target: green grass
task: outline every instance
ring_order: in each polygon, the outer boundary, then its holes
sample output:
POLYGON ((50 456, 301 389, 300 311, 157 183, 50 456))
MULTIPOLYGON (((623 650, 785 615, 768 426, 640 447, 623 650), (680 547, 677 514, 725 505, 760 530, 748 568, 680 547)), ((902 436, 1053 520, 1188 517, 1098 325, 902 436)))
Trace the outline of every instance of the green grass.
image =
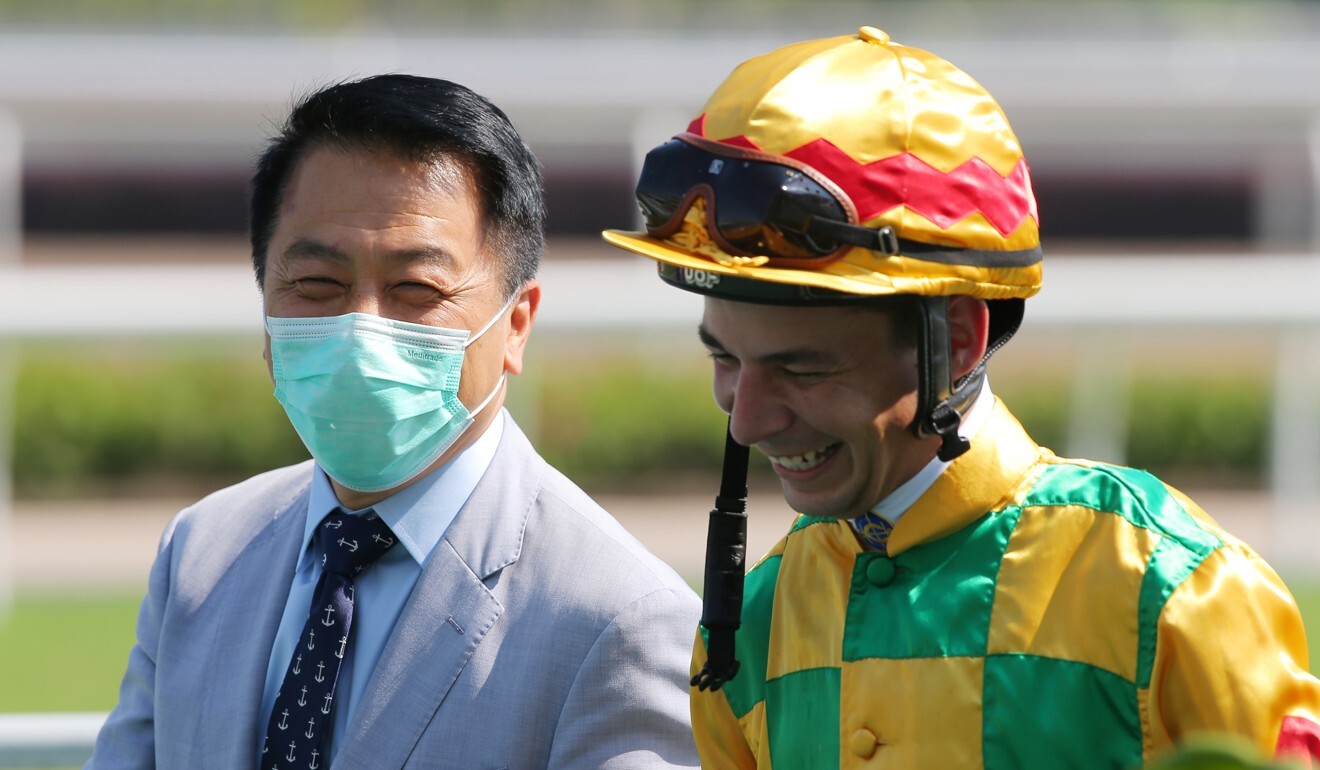
MULTIPOLYGON (((8 618, 0 624, 0 712, 108 711, 115 703, 119 683, 132 642, 139 597, 110 596, 106 597, 19 597, 8 618)), ((1320 579, 1289 581, 1307 625, 1312 673, 1320 673, 1320 579)))
POLYGON ((134 639, 134 628, 140 597, 136 596, 18 596, 7 618, 0 621, 0 696, 0 712, 108 711, 117 701, 118 686, 134 639))

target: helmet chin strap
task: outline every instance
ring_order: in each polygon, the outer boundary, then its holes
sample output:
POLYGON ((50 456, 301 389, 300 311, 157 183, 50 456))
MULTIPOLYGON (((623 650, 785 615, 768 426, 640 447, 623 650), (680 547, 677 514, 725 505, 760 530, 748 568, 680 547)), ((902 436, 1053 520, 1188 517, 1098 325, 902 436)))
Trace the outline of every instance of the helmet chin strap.
POLYGON ((958 433, 961 421, 985 383, 987 359, 1010 339, 1021 324, 1025 302, 1019 299, 986 301, 990 311, 990 320, 987 350, 975 367, 967 374, 955 380, 952 365, 952 351, 948 314, 949 298, 941 296, 923 296, 918 298, 919 317, 918 360, 918 407, 911 428, 918 437, 940 436, 941 442, 937 457, 946 462, 951 461, 970 449, 970 442, 958 433))

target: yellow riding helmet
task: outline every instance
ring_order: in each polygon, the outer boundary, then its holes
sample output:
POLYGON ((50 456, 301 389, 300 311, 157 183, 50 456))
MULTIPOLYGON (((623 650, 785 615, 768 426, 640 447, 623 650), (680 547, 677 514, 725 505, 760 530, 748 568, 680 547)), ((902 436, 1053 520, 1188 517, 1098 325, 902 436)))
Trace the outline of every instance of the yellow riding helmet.
POLYGON ((648 225, 645 232, 605 231, 607 242, 660 261, 663 279, 701 293, 794 302, 818 295, 968 295, 989 300, 1026 298, 1039 291, 1041 280, 1038 216, 1026 160, 1003 111, 987 91, 964 72, 932 53, 892 42, 884 31, 863 26, 857 34, 796 43, 742 63, 717 89, 686 131, 652 151, 637 190, 648 225), (811 209, 786 216, 777 203, 739 199, 738 174, 767 172, 777 163, 811 209), (855 231, 870 230, 874 239, 850 237, 838 228, 840 218, 855 231))

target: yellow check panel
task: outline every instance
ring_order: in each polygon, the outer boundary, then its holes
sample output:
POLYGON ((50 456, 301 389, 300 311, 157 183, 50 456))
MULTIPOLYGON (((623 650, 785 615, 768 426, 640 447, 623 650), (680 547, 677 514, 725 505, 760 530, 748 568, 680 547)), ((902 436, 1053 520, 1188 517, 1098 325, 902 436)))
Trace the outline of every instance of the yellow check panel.
POLYGON ((1308 657, 1305 633, 1294 599, 1274 572, 1253 552, 1242 545, 1218 549, 1173 593, 1160 619, 1160 634, 1152 681, 1152 695, 1147 706, 1155 749, 1172 744, 1179 736, 1196 731, 1225 731, 1253 737, 1261 751, 1272 751, 1284 717, 1293 714, 1312 720, 1320 710, 1320 693, 1307 670, 1308 657))
POLYGON ((982 768, 981 721, 983 659, 970 657, 896 659, 871 658, 843 664, 841 680, 840 727, 840 770, 874 770, 894 768, 982 768))
POLYGON ((759 770, 771 770, 771 761, 766 743, 767 726, 764 701, 756 704, 752 710, 738 720, 738 724, 747 743, 747 748, 757 760, 755 767, 759 770))
POLYGON ((793 546, 793 558, 784 560, 780 566, 778 585, 793 586, 795 591, 775 591, 766 678, 773 679, 799 671, 823 668, 837 668, 840 664, 853 565, 860 548, 852 537, 839 537, 836 527, 812 526, 795 533, 793 537, 802 540, 793 546))
POLYGON ((1022 653, 1089 664, 1134 681, 1136 677, 1139 597, 1146 566, 1161 535, 1133 526, 1121 516, 1080 506, 1024 509, 1001 562, 988 640, 988 654, 1022 653))

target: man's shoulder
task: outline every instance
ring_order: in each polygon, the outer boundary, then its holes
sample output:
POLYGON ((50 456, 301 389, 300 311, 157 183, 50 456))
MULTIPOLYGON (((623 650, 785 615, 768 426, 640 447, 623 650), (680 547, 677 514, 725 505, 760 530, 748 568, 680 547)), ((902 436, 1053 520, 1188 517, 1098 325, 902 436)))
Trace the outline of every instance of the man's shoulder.
POLYGON ((540 490, 533 505, 534 516, 529 520, 528 535, 533 552, 551 549, 556 559, 568 557, 579 560, 575 568, 581 576, 609 577, 615 588, 634 591, 674 590, 695 596, 687 584, 672 567, 655 555, 615 517, 586 492, 557 470, 547 465, 540 490))
MULTIPOLYGON (((1226 535, 1204 511, 1186 496, 1151 473, 1137 468, 1079 458, 1064 458, 1030 442, 1031 456, 1025 480, 1008 493, 1008 499, 990 514, 1030 512, 1034 514, 1060 515, 1069 510, 1084 517, 1088 511, 1098 521, 1104 520, 1104 513, 1132 526, 1197 551, 1220 546, 1226 535)), ((986 439, 1003 443, 1023 445, 1029 438, 1003 402, 997 401, 999 419, 988 426, 986 439)))
POLYGON ((182 528, 188 529, 220 527, 230 529, 241 527, 247 522, 259 520, 265 521, 288 512, 298 500, 305 496, 310 486, 313 461, 308 461, 268 471, 212 492, 180 512, 171 523, 167 536, 182 528))
POLYGON ((507 419, 497 454, 445 538, 479 575, 486 575, 516 562, 520 572, 534 571, 548 579, 564 578, 579 583, 607 580, 603 593, 614 594, 668 588, 692 592, 675 572, 651 552, 588 494, 542 458, 511 418, 507 419))
POLYGON ((1135 468, 1084 460, 1051 458, 1043 466, 1021 498, 1019 508, 1026 514, 1061 516, 1070 513, 1103 521, 1108 517, 1116 518, 1124 526, 1139 530, 1188 550, 1204 554, 1224 544, 1224 533, 1204 511, 1187 497, 1149 472, 1135 468))

